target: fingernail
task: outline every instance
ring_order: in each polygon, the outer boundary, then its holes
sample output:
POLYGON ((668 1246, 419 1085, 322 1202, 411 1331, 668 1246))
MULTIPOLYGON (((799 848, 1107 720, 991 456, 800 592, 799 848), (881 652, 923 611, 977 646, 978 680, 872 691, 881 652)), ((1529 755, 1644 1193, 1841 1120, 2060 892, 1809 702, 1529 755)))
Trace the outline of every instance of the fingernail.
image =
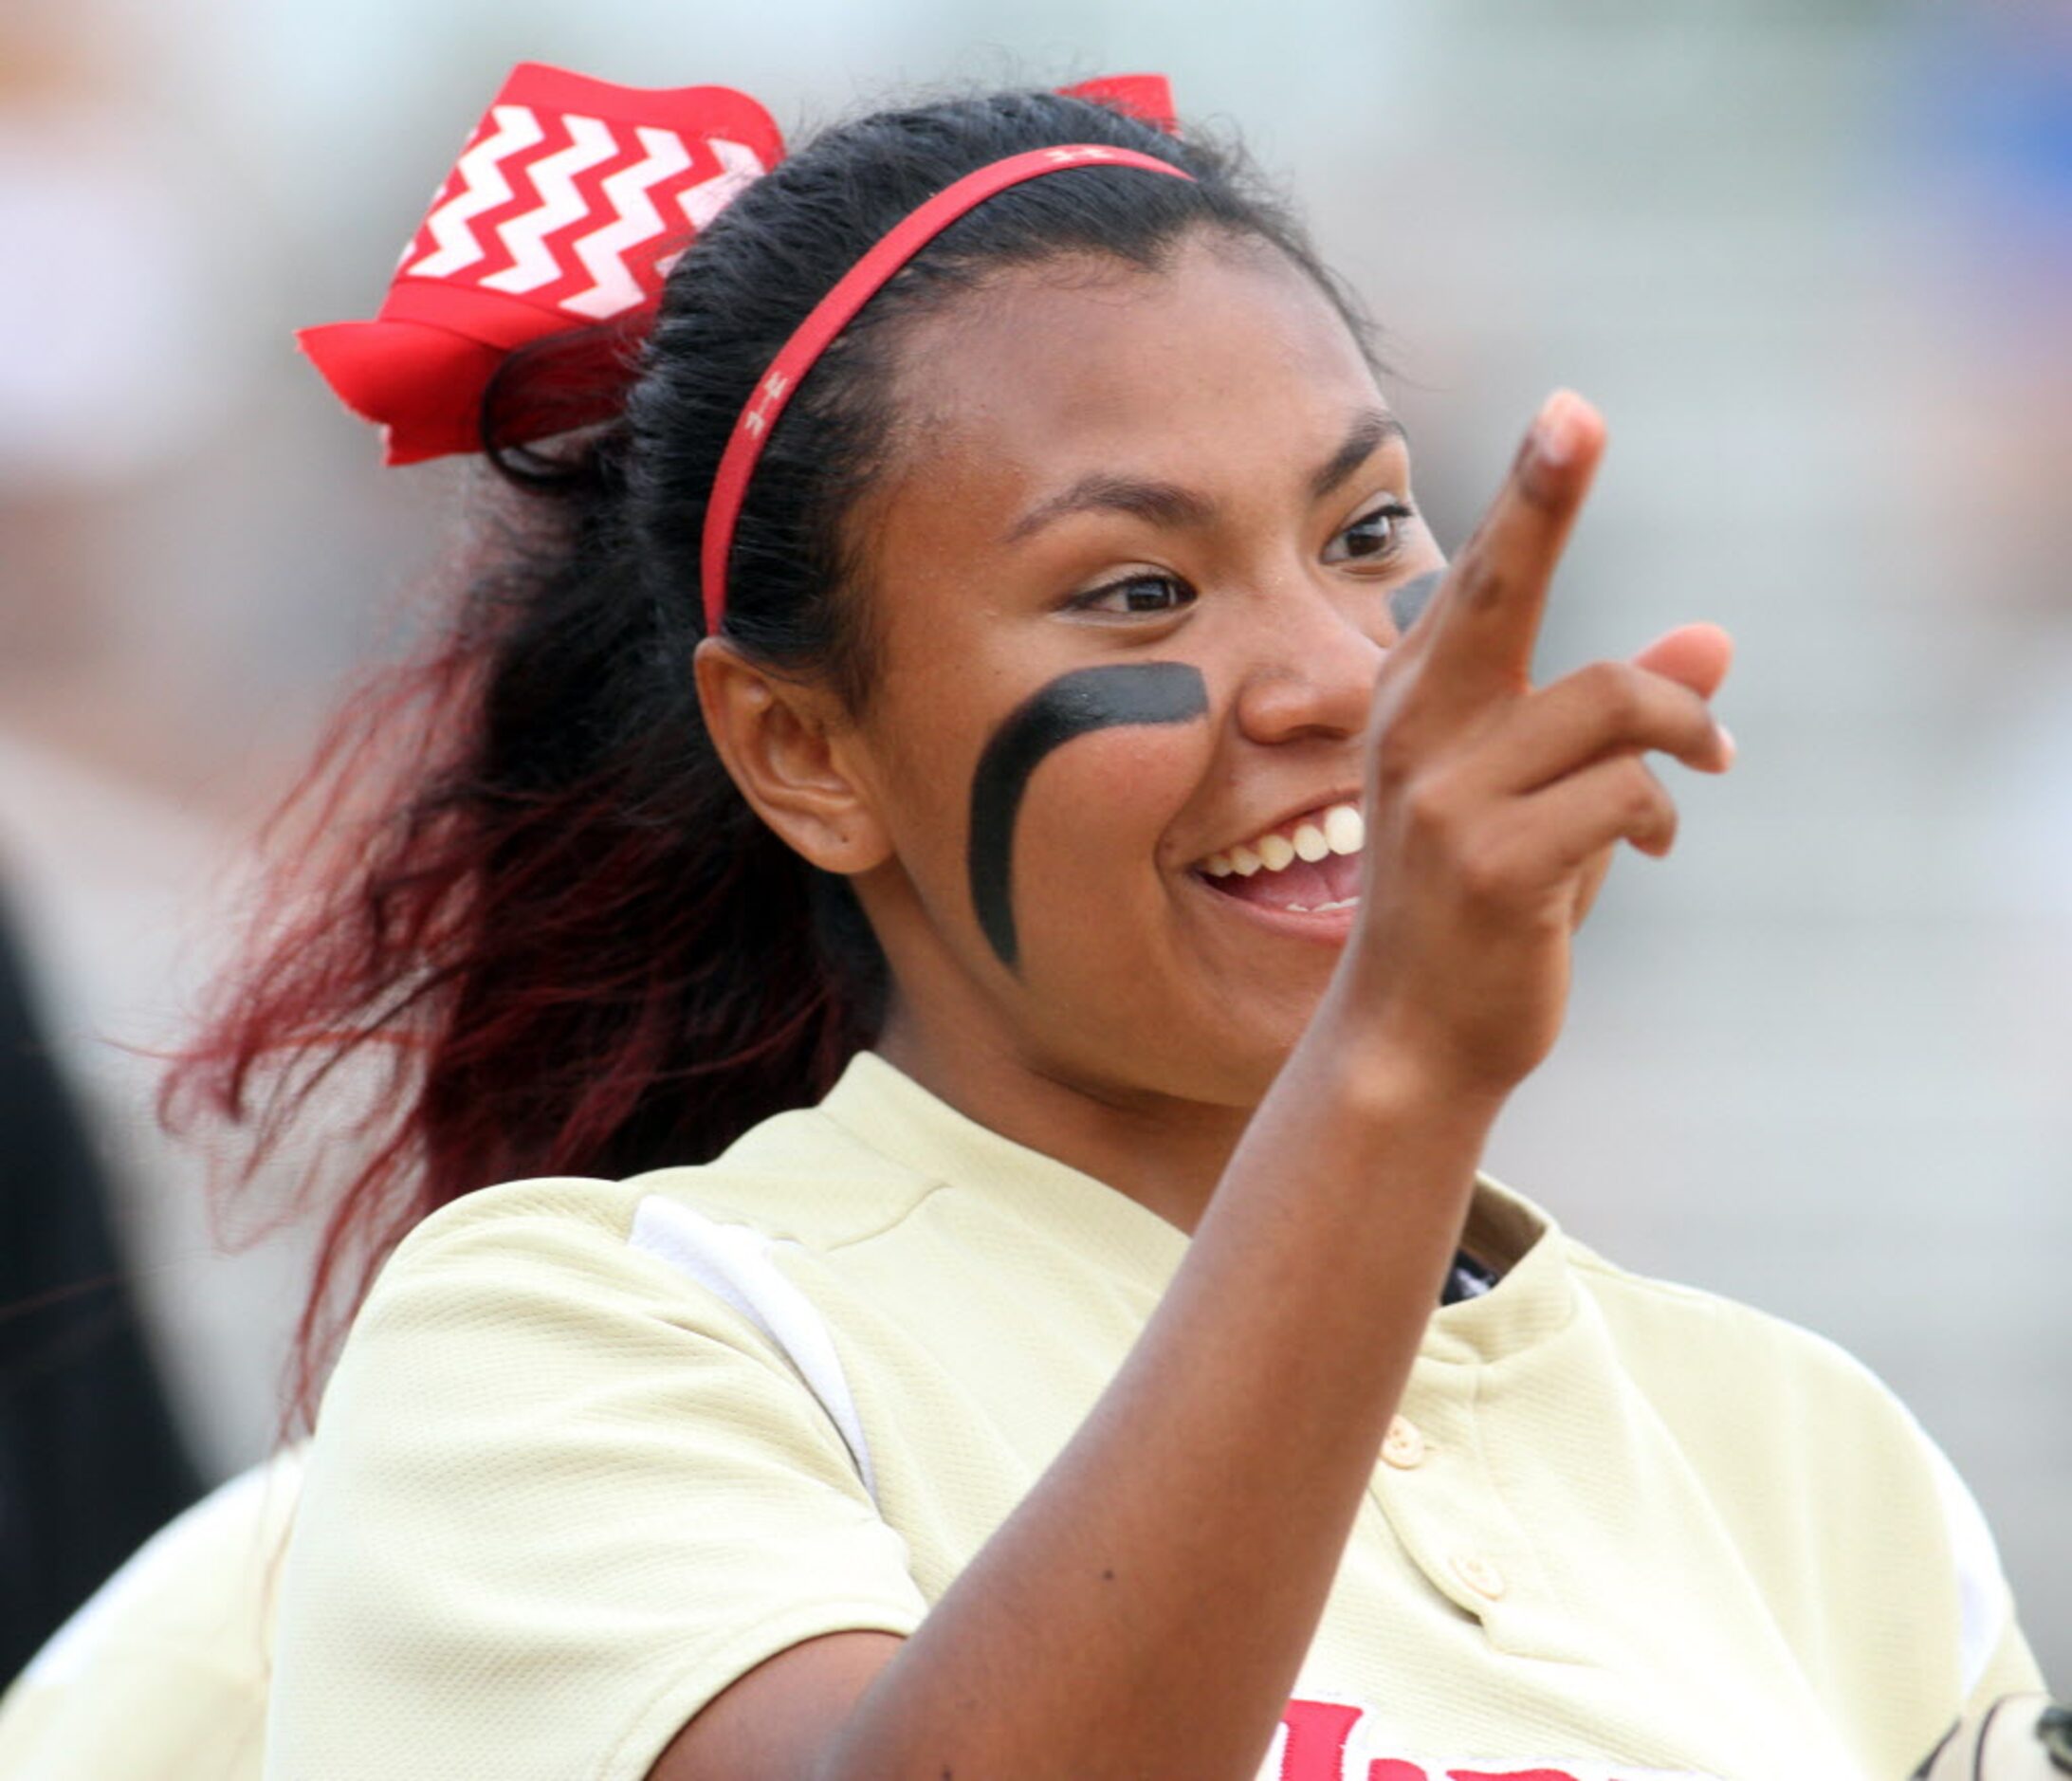
POLYGON ((1549 396, 1535 421, 1532 436, 1532 450, 1541 462, 1553 467, 1565 465, 1574 456, 1577 448, 1580 401, 1571 392, 1561 390, 1549 396))
POLYGON ((1722 750, 1722 766, 1731 764, 1736 756, 1737 748, 1734 739, 1730 729, 1722 724, 1715 723, 1715 729, 1722 750))

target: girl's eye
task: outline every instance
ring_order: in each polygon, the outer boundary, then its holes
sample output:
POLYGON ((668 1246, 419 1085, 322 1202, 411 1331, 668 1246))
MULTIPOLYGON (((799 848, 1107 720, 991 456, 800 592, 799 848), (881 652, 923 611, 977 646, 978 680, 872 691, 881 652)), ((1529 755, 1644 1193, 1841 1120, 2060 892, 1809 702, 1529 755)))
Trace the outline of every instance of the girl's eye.
POLYGON ((1072 610, 1128 615, 1174 612, 1193 603, 1197 597, 1196 591, 1171 575, 1146 573, 1132 575, 1088 591, 1072 598, 1072 610))
POLYGON ((1393 555, 1401 544, 1403 524, 1413 517, 1412 509, 1399 502, 1393 502, 1358 518, 1336 537, 1324 554, 1325 562, 1383 559, 1393 555))

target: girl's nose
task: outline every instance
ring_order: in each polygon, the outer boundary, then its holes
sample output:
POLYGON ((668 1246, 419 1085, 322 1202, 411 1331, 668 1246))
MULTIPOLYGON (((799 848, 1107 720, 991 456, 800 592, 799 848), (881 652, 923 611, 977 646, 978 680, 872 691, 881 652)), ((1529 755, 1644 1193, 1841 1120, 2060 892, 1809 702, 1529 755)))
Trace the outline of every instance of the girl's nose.
POLYGON ((1238 689, 1236 718, 1247 740, 1271 744, 1309 736, 1336 739, 1358 735, 1365 727, 1379 669, 1399 634, 1384 604, 1353 611, 1323 594, 1306 592, 1298 599, 1277 604, 1271 637, 1238 689))

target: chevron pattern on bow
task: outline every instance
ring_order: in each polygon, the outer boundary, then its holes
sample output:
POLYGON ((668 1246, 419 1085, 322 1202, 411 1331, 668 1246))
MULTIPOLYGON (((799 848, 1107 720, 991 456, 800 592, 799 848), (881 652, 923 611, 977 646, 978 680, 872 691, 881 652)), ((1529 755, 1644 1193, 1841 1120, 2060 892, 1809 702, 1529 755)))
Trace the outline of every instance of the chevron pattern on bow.
MULTIPOLYGON (((348 408, 383 427, 391 465, 479 450, 482 395, 502 360, 518 347, 603 324, 593 351, 569 354, 559 367, 578 399, 541 405, 541 431, 604 418, 616 393, 612 369, 646 326, 670 265, 737 193, 783 158, 783 137, 766 110, 750 97, 722 85, 647 90, 614 85, 540 64, 515 67, 468 140, 398 264, 377 317, 301 330, 299 343, 348 408)), ((1177 129, 1164 76, 1115 76, 1059 89, 1127 111, 1169 132, 1177 129)))

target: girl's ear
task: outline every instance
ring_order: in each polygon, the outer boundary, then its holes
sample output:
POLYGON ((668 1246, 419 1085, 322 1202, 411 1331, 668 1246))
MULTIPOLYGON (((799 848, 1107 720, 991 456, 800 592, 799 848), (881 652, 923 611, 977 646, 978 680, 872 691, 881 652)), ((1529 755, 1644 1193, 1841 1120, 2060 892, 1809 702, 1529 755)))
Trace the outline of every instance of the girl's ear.
POLYGON ((891 846, 854 759, 855 731, 831 688, 777 676, 724 638, 706 638, 698 644, 692 666, 707 731, 731 778, 762 820, 795 851, 817 868, 845 876, 868 871, 889 858, 891 846))

